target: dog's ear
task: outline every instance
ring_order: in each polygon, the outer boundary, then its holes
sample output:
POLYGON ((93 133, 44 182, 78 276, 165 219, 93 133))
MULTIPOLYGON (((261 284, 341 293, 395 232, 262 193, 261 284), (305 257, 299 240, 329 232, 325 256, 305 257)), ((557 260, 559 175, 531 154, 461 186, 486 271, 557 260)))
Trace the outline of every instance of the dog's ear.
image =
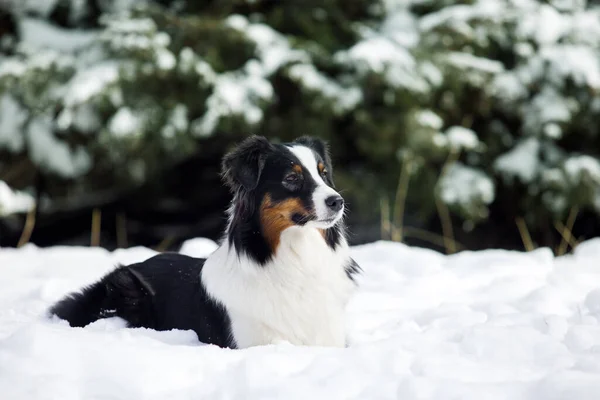
POLYGON ((333 184, 333 168, 329 152, 329 148, 327 142, 319 138, 308 136, 302 136, 294 141, 294 143, 308 147, 320 155, 329 173, 328 174, 331 186, 333 184))
POLYGON ((256 188, 262 172, 267 154, 272 150, 273 146, 267 139, 261 136, 251 136, 245 140, 223 158, 222 165, 222 177, 231 190, 235 192, 241 187, 249 191, 256 188))

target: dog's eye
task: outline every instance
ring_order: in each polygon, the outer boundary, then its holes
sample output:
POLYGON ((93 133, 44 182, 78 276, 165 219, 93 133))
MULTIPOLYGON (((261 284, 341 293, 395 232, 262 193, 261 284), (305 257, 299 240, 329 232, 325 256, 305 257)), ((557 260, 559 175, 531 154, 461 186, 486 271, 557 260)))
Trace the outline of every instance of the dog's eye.
POLYGON ((324 177, 326 177, 328 173, 329 172, 325 169, 324 168, 321 172, 321 176, 324 177))

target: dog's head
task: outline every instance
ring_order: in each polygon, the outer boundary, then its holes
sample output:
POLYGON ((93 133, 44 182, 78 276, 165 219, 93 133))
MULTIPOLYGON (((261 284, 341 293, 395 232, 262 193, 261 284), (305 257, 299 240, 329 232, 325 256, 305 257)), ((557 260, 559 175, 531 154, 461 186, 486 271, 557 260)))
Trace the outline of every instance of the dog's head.
POLYGON ((234 201, 237 212, 248 216, 257 211, 264 231, 278 232, 292 226, 307 226, 322 229, 330 228, 340 221, 344 213, 344 200, 334 188, 332 167, 326 144, 322 140, 309 137, 302 137, 291 143, 283 144, 273 144, 263 137, 253 136, 244 141, 231 152, 224 157, 222 168, 225 181, 235 195, 234 201))

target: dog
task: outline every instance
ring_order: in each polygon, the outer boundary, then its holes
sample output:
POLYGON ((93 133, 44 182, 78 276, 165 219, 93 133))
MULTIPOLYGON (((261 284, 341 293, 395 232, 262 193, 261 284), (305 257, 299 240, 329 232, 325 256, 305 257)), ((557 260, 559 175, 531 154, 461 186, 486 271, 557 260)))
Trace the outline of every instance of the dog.
POLYGON ((345 213, 344 200, 335 189, 331 161, 326 143, 319 139, 305 136, 287 144, 275 144, 260 136, 250 136, 222 158, 222 178, 233 194, 225 233, 219 246, 207 259, 195 258, 175 253, 160 254, 140 263, 118 267, 93 284, 67 296, 50 308, 49 315, 65 320, 73 327, 83 327, 101 318, 118 317, 124 319, 129 327, 143 327, 161 331, 175 329, 195 331, 200 342, 227 348, 245 348, 253 346, 283 343, 296 345, 346 347, 345 308, 357 285, 356 277, 362 270, 350 255, 343 218, 345 213))

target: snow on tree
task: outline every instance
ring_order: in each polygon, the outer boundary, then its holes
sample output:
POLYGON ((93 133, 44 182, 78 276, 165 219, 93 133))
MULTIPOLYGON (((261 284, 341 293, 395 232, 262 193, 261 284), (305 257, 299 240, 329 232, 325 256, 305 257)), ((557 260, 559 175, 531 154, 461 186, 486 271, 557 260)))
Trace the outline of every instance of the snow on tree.
MULTIPOLYGON (((49 186, 48 198, 114 186, 126 186, 151 180, 162 168, 202 149, 205 139, 217 135, 227 143, 256 132, 281 141, 308 133, 327 138, 341 154, 338 178, 366 220, 380 213, 372 194, 394 193, 402 164, 410 158, 413 177, 406 202, 427 222, 435 213, 435 195, 461 220, 484 224, 495 204, 516 204, 510 215, 499 216, 511 225, 516 216, 523 216, 535 235, 548 219, 562 219, 575 207, 600 214, 599 163, 600 73, 600 6, 586 1, 481 0, 432 2, 411 0, 305 2, 227 1, 206 4, 187 1, 26 1, 4 10, 13 16, 18 30, 0 37, 0 177, 13 161, 24 158, 57 184, 49 186)), ((31 182, 15 182, 17 189, 26 189, 31 182)))

